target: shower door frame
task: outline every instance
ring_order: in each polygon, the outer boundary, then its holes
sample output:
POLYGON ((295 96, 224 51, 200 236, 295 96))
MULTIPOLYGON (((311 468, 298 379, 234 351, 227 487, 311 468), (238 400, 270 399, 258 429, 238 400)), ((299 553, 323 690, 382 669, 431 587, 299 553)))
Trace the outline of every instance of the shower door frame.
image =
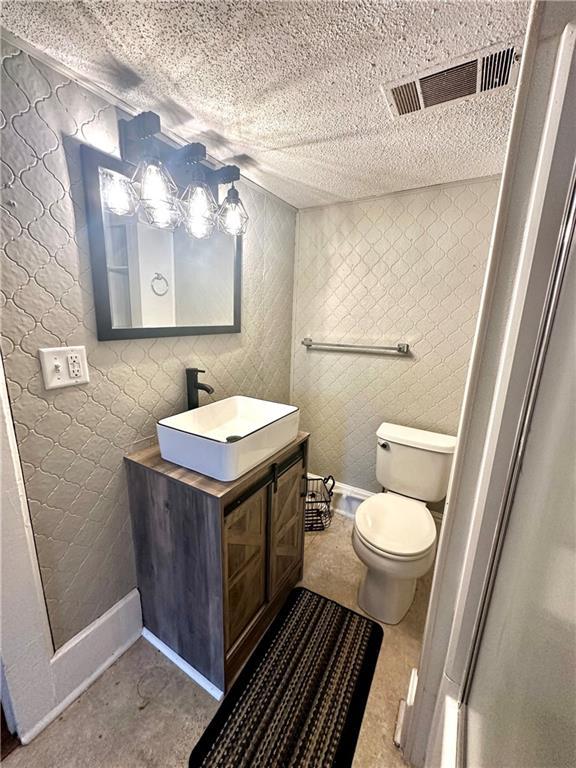
MULTIPOLYGON (((403 725, 400 742, 411 765, 449 768, 465 768, 466 706, 515 488, 515 482, 525 443, 525 431, 535 396, 565 264, 565 232, 575 224, 569 212, 574 200, 576 180, 576 165, 565 160, 574 156, 576 72, 576 25, 568 24, 561 37, 532 186, 513 298, 494 394, 475 496, 466 554, 458 591, 439 686, 431 693, 430 681, 439 671, 431 643, 435 628, 435 599, 445 574, 435 578, 417 680, 412 681, 411 713, 403 725)), ((506 224, 507 212, 498 212, 494 241, 499 227, 506 224)), ((472 398, 466 405, 470 411, 474 406, 472 398)), ((457 486, 453 476, 450 485, 457 486)), ((449 490, 448 507, 452 500, 449 490)))

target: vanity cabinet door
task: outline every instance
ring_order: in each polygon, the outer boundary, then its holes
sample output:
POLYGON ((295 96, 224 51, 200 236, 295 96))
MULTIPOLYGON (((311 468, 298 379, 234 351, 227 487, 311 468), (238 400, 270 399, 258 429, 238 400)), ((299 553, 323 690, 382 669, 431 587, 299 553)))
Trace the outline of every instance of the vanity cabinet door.
POLYGON ((225 644, 228 651, 266 601, 266 525, 268 492, 265 486, 255 493, 227 515, 224 520, 224 538, 223 542, 224 558, 225 614, 225 644))
POLYGON ((303 507, 304 501, 302 494, 303 486, 304 466, 302 462, 298 462, 278 477, 276 490, 272 489, 270 519, 270 551, 269 555, 270 571, 270 600, 274 597, 282 586, 285 580, 302 560, 303 533, 304 517, 303 507))

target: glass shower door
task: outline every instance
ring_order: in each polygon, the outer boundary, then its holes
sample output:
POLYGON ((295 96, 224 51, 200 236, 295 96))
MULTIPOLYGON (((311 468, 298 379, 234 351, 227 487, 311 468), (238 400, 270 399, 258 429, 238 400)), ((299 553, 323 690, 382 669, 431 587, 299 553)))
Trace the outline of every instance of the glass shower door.
POLYGON ((543 367, 508 524, 466 705, 465 763, 468 768, 571 768, 576 765, 576 303, 576 244, 572 241, 543 367))

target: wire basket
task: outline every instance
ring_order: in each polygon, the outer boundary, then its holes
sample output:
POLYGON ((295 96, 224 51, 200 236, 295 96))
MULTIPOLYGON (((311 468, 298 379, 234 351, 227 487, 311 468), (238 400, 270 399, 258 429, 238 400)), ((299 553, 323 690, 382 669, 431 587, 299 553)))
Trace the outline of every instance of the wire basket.
POLYGON ((333 514, 331 507, 331 502, 335 481, 332 475, 324 478, 307 478, 307 493, 305 503, 305 532, 324 531, 330 525, 333 514))

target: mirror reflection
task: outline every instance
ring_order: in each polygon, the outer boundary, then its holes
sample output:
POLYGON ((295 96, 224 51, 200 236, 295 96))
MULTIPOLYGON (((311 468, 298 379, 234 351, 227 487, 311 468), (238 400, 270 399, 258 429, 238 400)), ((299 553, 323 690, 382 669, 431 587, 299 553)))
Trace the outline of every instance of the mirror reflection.
POLYGON ((234 298, 235 238, 215 229, 207 240, 192 238, 183 226, 172 230, 168 221, 166 228, 151 224, 135 213, 134 192, 126 177, 110 169, 100 167, 99 176, 107 276, 112 328, 149 328, 191 326, 228 326, 234 323, 234 298))

